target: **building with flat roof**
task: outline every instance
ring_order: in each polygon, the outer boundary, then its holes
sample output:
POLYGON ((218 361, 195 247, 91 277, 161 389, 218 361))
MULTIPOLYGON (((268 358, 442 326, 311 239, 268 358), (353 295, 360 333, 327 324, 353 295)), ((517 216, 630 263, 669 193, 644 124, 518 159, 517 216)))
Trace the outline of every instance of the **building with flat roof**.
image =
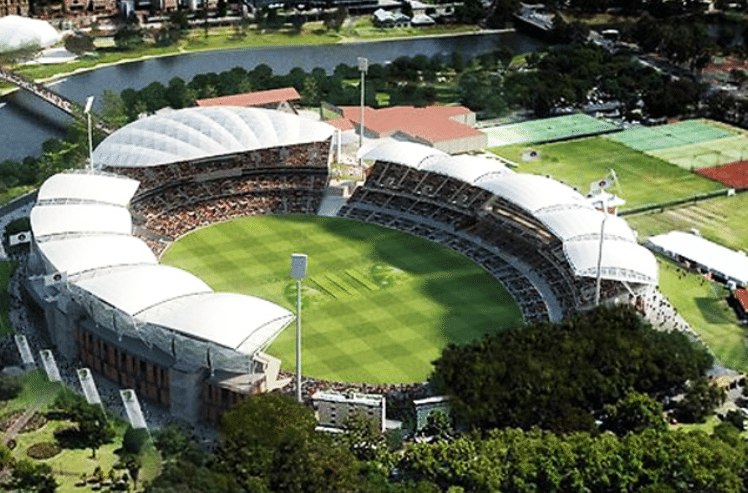
MULTIPOLYGON (((364 135, 373 138, 391 137, 400 140, 424 144, 450 154, 455 154, 484 149, 487 145, 487 136, 475 128, 475 113, 463 106, 430 106, 421 108, 410 106, 396 106, 378 109, 364 107, 364 135)), ((361 124, 361 108, 354 106, 344 106, 339 108, 343 119, 348 120, 358 129, 361 124)))
POLYGON ((312 395, 312 401, 320 427, 325 428, 342 429, 348 417, 356 413, 361 413, 368 418, 375 421, 382 432, 385 432, 386 418, 386 399, 383 395, 363 394, 355 392, 349 392, 343 393, 330 390, 321 390, 312 395))

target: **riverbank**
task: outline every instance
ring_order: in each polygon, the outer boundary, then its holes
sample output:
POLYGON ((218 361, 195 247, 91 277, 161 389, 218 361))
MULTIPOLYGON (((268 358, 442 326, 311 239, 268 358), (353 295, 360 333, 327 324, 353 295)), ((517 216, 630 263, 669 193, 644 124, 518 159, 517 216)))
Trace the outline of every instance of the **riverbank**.
MULTIPOLYGON (((166 47, 149 46, 136 52, 104 52, 98 56, 52 65, 17 65, 14 70, 40 83, 49 83, 72 76, 111 66, 162 58, 174 57, 187 54, 220 51, 232 51, 279 46, 315 46, 407 40, 413 38, 441 38, 459 36, 501 34, 514 32, 514 29, 481 29, 474 26, 463 25, 455 26, 438 26, 422 28, 379 29, 373 34, 361 34, 355 29, 339 33, 329 33, 314 25, 299 33, 277 31, 248 34, 243 40, 231 39, 237 35, 234 30, 229 28, 215 29, 204 36, 200 30, 193 29, 186 38, 177 45, 166 47)), ((13 93, 17 88, 9 84, 0 84, 0 97, 13 93)))

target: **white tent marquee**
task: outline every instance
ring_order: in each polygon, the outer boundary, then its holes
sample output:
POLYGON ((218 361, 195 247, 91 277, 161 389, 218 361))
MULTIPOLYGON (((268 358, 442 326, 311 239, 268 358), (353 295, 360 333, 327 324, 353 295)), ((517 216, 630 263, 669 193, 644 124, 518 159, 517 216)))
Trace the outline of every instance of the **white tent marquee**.
POLYGON ((3 17, 0 17, 0 52, 7 52, 29 47, 37 47, 44 48, 55 44, 61 41, 62 37, 60 33, 46 21, 11 15, 3 17))

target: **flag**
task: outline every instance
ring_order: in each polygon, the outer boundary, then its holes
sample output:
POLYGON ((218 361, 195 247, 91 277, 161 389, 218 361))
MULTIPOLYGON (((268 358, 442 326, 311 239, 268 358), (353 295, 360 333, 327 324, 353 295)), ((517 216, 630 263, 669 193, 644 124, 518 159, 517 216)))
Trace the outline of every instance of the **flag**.
POLYGON ((25 243, 29 243, 31 240, 31 232, 25 231, 9 236, 9 246, 13 246, 25 243))

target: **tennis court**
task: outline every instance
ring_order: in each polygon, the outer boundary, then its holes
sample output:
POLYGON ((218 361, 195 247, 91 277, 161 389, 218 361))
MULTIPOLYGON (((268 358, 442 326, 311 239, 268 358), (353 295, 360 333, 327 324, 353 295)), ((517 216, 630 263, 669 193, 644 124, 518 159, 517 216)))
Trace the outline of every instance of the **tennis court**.
POLYGON ((748 159, 748 138, 744 135, 738 135, 694 144, 650 151, 646 153, 659 158, 686 169, 703 168, 718 166, 748 159))
POLYGON ((676 123, 649 127, 635 127, 607 136, 607 138, 620 142, 636 150, 647 152, 657 150, 681 147, 736 136, 739 132, 723 125, 717 125, 705 120, 690 120, 676 123))
POLYGON ((619 126, 604 120, 600 120, 585 114, 575 114, 494 127, 488 127, 480 130, 488 136, 488 147, 497 147, 511 144, 549 142, 599 134, 618 130, 619 126))

